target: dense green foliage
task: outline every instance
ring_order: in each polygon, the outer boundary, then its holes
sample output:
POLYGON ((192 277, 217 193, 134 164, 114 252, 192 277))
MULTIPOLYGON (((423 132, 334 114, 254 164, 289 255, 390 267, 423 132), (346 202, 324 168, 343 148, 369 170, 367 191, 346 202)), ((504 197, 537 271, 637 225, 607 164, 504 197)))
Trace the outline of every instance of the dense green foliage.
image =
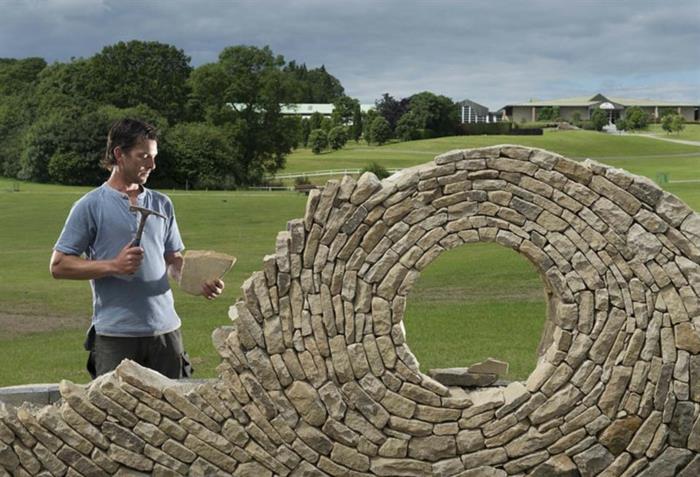
POLYGON ((685 128, 684 119, 681 115, 675 114, 667 114, 662 117, 661 125, 663 130, 669 133, 679 133, 685 128))
POLYGON ((628 108, 625 112, 625 123, 627 127, 626 129, 637 130, 646 129, 649 123, 649 115, 640 108, 635 106, 628 108))
MULTIPOLYGON (((426 91, 398 100, 386 93, 375 103, 377 112, 388 124, 390 136, 405 141, 452 135, 457 133, 460 123, 457 105, 451 99, 426 91)), ((378 142, 369 137, 372 142, 378 142)))
POLYGON ((375 105, 377 113, 386 119, 389 124, 392 133, 394 133, 402 116, 408 111, 409 102, 409 98, 405 98, 398 100, 387 93, 384 93, 381 98, 375 102, 375 105))
POLYGON ((608 124, 609 120, 608 113, 600 109, 596 109, 591 115, 591 123, 593 127, 596 131, 602 131, 604 127, 608 124))
POLYGON ((370 125, 369 132, 369 142, 374 144, 381 145, 385 143, 390 139, 391 135, 391 130, 388 122, 381 116, 376 116, 372 121, 370 125))
POLYGON ((552 121, 560 119, 560 110, 559 106, 546 106, 538 109, 538 118, 537 116, 538 121, 552 121))
POLYGON ((376 177, 380 179, 380 180, 390 176, 390 172, 383 166, 375 161, 371 161, 368 165, 361 169, 360 174, 364 174, 365 172, 369 172, 373 173, 376 177))
POLYGON ((314 154, 319 154, 328 147, 328 135, 324 129, 319 128, 312 130, 309 136, 308 142, 311 149, 314 154))
POLYGON ((333 150, 338 150, 344 147, 348 140, 346 128, 343 126, 336 126, 329 131, 328 136, 328 143, 329 147, 333 150))
MULTIPOLYGON (((285 157, 298 145, 306 143, 311 127, 297 118, 283 117, 280 104, 299 102, 337 102, 339 124, 351 124, 357 101, 344 96, 342 84, 322 67, 311 69, 275 54, 267 47, 236 46, 224 48, 216 62, 191 68, 189 56, 176 47, 158 42, 130 41, 107 46, 94 56, 48 65, 42 58, 0 59, 0 176, 44 182, 95 185, 104 180, 106 173, 97 166, 103 154, 108 129, 115 120, 129 116, 156 123, 161 133, 157 169, 148 184, 155 186, 226 188, 255 184, 284 166, 285 157), (199 153, 208 157, 196 158, 199 153)), ((329 131, 333 124, 318 117, 319 125, 329 131)))

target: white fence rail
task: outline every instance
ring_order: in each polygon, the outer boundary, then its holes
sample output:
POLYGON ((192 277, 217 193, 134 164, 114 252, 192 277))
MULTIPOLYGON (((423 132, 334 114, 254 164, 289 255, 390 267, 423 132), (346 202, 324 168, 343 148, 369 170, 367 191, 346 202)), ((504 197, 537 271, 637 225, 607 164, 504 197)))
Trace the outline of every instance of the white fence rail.
MULTIPOLYGON (((360 173, 362 169, 335 169, 333 170, 325 170, 304 172, 283 174, 265 177, 265 179, 270 180, 294 179, 300 177, 314 177, 325 176, 348 175, 355 175, 360 173)), ((392 174, 401 170, 400 168, 393 168, 391 169, 386 169, 392 174)))

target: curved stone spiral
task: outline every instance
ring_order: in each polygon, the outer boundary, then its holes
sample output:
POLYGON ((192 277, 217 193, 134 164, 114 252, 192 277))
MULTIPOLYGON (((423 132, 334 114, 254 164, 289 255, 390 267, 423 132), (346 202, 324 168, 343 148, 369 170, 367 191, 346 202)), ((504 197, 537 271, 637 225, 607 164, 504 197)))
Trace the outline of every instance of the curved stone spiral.
POLYGON ((303 219, 294 220, 277 236, 275 254, 264 257, 264 266, 242 285, 243 296, 230 310, 233 326, 215 330, 214 342, 222 358, 218 379, 198 386, 184 386, 125 360, 117 370, 83 387, 61 382, 61 406, 0 408, 0 474, 107 475, 136 470, 157 475, 410 476, 601 475, 700 475, 700 215, 647 179, 590 161, 579 163, 539 149, 505 145, 444 153, 429 163, 402 171, 381 182, 372 174, 328 182, 321 192, 311 191, 303 219), (405 341, 403 317, 407 296, 421 271, 444 251, 471 242, 496 242, 526 256, 542 275, 548 298, 548 318, 538 365, 526 382, 475 390, 446 387, 423 374, 405 341))

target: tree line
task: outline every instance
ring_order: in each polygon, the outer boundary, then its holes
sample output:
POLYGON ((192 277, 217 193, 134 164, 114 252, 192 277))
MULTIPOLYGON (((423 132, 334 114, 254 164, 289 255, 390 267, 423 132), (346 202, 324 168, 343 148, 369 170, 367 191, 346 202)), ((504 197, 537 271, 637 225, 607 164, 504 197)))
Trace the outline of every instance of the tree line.
POLYGON ((375 108, 361 113, 359 102, 350 98, 344 97, 335 102, 332 118, 324 118, 317 113, 302 121, 303 134, 302 139, 304 146, 310 147, 314 153, 320 153, 326 149, 336 150, 343 147, 347 140, 351 138, 358 142, 362 138, 369 144, 381 145, 391 140, 407 141, 432 138, 459 134, 460 117, 457 105, 448 97, 424 91, 405 98, 396 99, 388 93, 384 93, 380 99, 375 102, 375 108))
POLYGON ((269 47, 235 46, 224 48, 215 62, 193 67, 184 51, 168 44, 135 40, 107 46, 94 56, 49 64, 42 58, 0 59, 0 175, 24 180, 93 186, 104 180, 105 172, 99 168, 109 127, 116 119, 129 116, 149 121, 157 126, 161 133, 157 166, 149 183, 158 187, 229 188, 258 184, 284 166, 286 156, 296 147, 310 147, 314 153, 342 148, 351 139, 381 145, 392 139, 411 140, 456 134, 459 123, 458 108, 449 98, 426 91, 399 100, 386 93, 375 103, 375 109, 362 113, 358 100, 347 96, 341 83, 323 67, 311 68, 274 53, 269 47), (332 103, 335 109, 329 118, 317 113, 306 119, 281 114, 282 105, 291 103, 332 103))
POLYGON ((269 47, 235 46, 224 48, 217 61, 192 68, 189 57, 180 48, 157 42, 129 41, 107 46, 94 56, 49 64, 42 58, 0 59, 0 175, 41 182, 94 185, 104 180, 105 173, 99 169, 109 127, 117 118, 132 116, 151 122, 161 130, 158 163, 150 183, 161 187, 230 188, 259 183, 265 175, 273 173, 284 166, 285 157, 299 144, 302 132, 300 119, 280 115, 280 104, 302 102, 332 103, 345 96, 342 84, 323 67, 310 68, 273 53, 269 47))

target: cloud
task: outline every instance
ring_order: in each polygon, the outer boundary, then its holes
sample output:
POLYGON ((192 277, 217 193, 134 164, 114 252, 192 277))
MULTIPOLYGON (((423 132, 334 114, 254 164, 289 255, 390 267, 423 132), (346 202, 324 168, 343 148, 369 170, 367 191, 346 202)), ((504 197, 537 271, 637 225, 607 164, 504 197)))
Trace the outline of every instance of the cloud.
POLYGON ((362 0, 349 2, 309 0, 291 2, 266 0, 255 1, 111 0, 65 0, 35 1, 0 0, 0 5, 9 4, 0 20, 0 57, 42 56, 51 61, 92 55, 106 45, 129 39, 155 40, 172 44, 187 52, 194 66, 215 60, 224 47, 237 44, 268 45, 276 52, 312 67, 323 65, 343 83, 348 94, 370 103, 386 91, 397 97, 428 90, 457 99, 470 98, 494 108, 535 97, 546 98, 627 91, 662 100, 700 101, 700 4, 695 0, 674 0, 662 2, 639 0, 561 2, 557 0, 505 1, 436 1, 362 0))

